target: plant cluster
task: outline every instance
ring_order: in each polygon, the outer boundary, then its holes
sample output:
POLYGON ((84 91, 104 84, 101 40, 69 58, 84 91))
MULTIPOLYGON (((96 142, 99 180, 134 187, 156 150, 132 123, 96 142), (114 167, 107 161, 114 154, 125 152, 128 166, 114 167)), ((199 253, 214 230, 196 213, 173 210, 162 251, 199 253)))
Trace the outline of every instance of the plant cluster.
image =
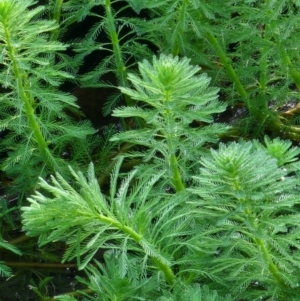
MULTIPOLYGON (((66 247, 61 263, 72 261, 87 275, 76 279, 87 289, 55 297, 62 301, 86 300, 226 301, 263 300, 282 301, 287 300, 296 301, 299 294, 300 261, 299 192, 299 148, 286 138, 299 141, 297 90, 300 86, 300 76, 296 68, 299 58, 295 33, 299 28, 299 3, 287 1, 227 1, 222 6, 218 1, 182 0, 154 1, 131 0, 125 1, 97 0, 51 0, 44 7, 31 0, 2 0, 0 4, 0 59, 1 169, 10 193, 21 194, 16 208, 10 208, 5 200, 0 202, 1 229, 16 226, 10 212, 20 213, 19 221, 27 236, 41 248, 60 242, 66 247), (110 114, 118 120, 98 139, 90 122, 77 118, 81 113, 73 96, 62 89, 65 82, 72 82, 85 87, 115 87, 116 93, 102 106, 104 115, 110 114), (96 21, 84 36, 65 42, 69 27, 89 17, 96 21), (82 74, 79 68, 95 53, 103 54, 103 59, 94 69, 82 74), (222 123, 230 107, 243 113, 238 117, 222 123), (118 85, 101 80, 104 74, 112 74, 118 85), (102 260, 94 260, 99 253, 104 253, 102 260)), ((29 254, 28 249, 8 242, 3 229, 0 234, 0 247, 17 255, 29 254)), ((1 260, 0 275, 7 277, 12 275, 9 267, 1 260)), ((40 299, 50 300, 37 289, 33 288, 40 299)), ((46 277, 39 286, 44 286, 50 278, 46 277)))
POLYGON ((46 176, 51 172, 59 171, 63 173, 67 165, 64 159, 64 153, 68 153, 70 162, 84 162, 89 161, 89 150, 90 138, 95 132, 88 121, 75 122, 67 112, 76 113, 77 107, 74 96, 58 90, 59 85, 67 79, 72 79, 73 75, 68 72, 69 64, 68 58, 62 52, 68 46, 51 39, 51 32, 57 29, 57 23, 53 20, 41 20, 36 18, 43 12, 43 7, 36 7, 29 12, 28 8, 34 1, 2 1, 0 6, 1 28, 1 67, 0 82, 5 91, 1 96, 1 131, 5 131, 4 137, 1 141, 1 150, 3 154, 7 153, 7 157, 1 164, 2 170, 10 177, 14 178, 14 184, 22 191, 34 188, 38 176, 46 176))
MULTIPOLYGON (((224 296, 231 294, 235 300, 253 300, 263 298, 267 300, 293 300, 298 294, 299 263, 298 238, 300 229, 298 225, 299 213, 297 209, 299 201, 297 194, 298 177, 289 174, 299 170, 293 163, 300 151, 286 142, 276 139, 272 141, 266 138, 266 146, 255 142, 220 144, 218 149, 203 153, 194 140, 195 132, 205 141, 206 127, 198 131, 185 125, 203 105, 210 111, 215 112, 220 106, 215 100, 215 90, 207 91, 207 79, 195 75, 195 69, 187 59, 180 59, 162 55, 158 59, 154 57, 152 65, 146 60, 138 65, 142 78, 132 75, 128 76, 134 89, 121 89, 134 99, 148 103, 148 108, 121 108, 114 111, 115 115, 126 117, 134 115, 144 119, 149 128, 126 131, 115 135, 112 139, 121 139, 134 144, 148 147, 149 151, 145 150, 147 160, 154 159, 150 164, 139 166, 125 175, 121 173, 122 156, 117 162, 111 176, 110 191, 104 194, 100 189, 92 163, 86 176, 69 168, 77 183, 73 187, 58 172, 50 184, 41 178, 39 186, 43 193, 38 192, 29 198, 30 206, 22 208, 24 228, 29 236, 39 236, 39 242, 41 246, 54 241, 64 240, 68 246, 63 261, 77 259, 79 268, 85 268, 100 249, 108 250, 104 265, 100 265, 100 272, 94 267, 87 268, 91 283, 90 287, 99 299, 104 290, 106 297, 102 300, 125 300, 133 298, 160 300, 167 290, 172 300, 176 300, 175 287, 181 287, 184 292, 192 295, 196 284, 202 284, 224 296), (193 166, 193 176, 183 179, 181 169, 186 170, 180 159, 183 146, 187 146, 184 163, 193 166), (187 151, 193 146, 193 158, 187 151)), ((221 126, 214 128, 215 135, 220 130, 221 126)), ((128 154, 141 156, 141 152, 128 154)), ((205 113, 203 119, 210 122, 205 113)))

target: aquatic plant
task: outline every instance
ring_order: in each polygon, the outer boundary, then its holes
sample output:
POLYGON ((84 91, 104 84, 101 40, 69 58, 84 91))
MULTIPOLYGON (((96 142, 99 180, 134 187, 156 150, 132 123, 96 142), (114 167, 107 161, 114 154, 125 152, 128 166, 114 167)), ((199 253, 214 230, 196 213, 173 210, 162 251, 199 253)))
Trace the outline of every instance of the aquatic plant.
MULTIPOLYGON (((182 190, 175 172, 166 177, 169 169, 173 170, 168 156, 180 153, 189 154, 191 145, 186 137, 190 137, 189 118, 193 113, 193 107, 209 110, 202 117, 211 119, 210 113, 223 106, 217 104, 215 90, 207 90, 207 77, 194 75, 197 70, 186 60, 162 55, 151 63, 145 61, 139 65, 141 76, 129 76, 135 89, 121 88, 124 93, 149 105, 142 109, 131 107, 116 109, 117 114, 141 116, 150 126, 149 133, 142 132, 140 142, 138 131, 125 131, 115 137, 133 139, 133 143, 143 145, 147 134, 145 156, 161 164, 145 163, 125 174, 121 172, 123 156, 118 159, 111 175, 109 192, 105 193, 100 189, 92 163, 86 176, 70 167, 70 171, 77 184, 71 185, 57 172, 50 183, 40 178, 38 191, 28 199, 31 205, 22 208, 24 228, 28 236, 38 236, 40 246, 63 239, 68 247, 62 261, 76 259, 79 269, 86 268, 89 280, 81 280, 97 295, 86 300, 94 300, 105 294, 105 300, 125 300, 136 297, 145 300, 177 300, 178 289, 192 296, 194 291, 201 291, 204 284, 211 292, 217 291, 219 297, 236 300, 296 300, 299 293, 298 279, 300 270, 298 243, 299 231, 298 164, 294 162, 300 150, 291 147, 289 143, 278 139, 272 140, 266 138, 266 147, 257 141, 222 144, 204 153, 200 148, 194 148, 193 157, 189 156, 186 164, 194 167, 192 177, 185 182, 182 190), (89 264, 99 250, 105 251, 105 266, 96 262, 96 267, 89 264), (169 121, 172 125, 170 129, 179 128, 176 132, 167 133, 169 121), (176 124, 177 119, 188 120, 181 127, 176 124), (176 193, 169 188, 173 183, 176 193), (174 111, 172 105, 179 109, 174 111)), ((197 132, 200 139, 206 135, 205 126, 197 132)), ((69 296, 58 298, 62 300, 76 300, 69 296)), ((185 170, 186 166, 180 165, 181 170, 185 170)), ((215 135, 221 129, 216 128, 215 135)))

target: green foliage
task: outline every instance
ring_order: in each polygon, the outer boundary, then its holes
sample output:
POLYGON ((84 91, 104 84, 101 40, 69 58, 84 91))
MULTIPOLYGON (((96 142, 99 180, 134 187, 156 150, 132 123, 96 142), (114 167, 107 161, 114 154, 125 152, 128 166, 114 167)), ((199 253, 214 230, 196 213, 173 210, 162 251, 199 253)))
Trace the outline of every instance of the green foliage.
MULTIPOLYGON (((298 118, 298 91, 300 87, 299 58, 299 1, 232 1, 168 0, 164 1, 146 0, 113 1, 109 0, 51 0, 43 7, 31 0, 1 0, 0 5, 0 93, 1 168, 5 176, 12 179, 11 191, 17 189, 23 194, 35 191, 22 208, 23 228, 28 236, 37 236, 41 248, 55 241, 66 245, 63 262, 76 260, 78 267, 86 271, 87 278, 76 277, 87 289, 80 293, 81 300, 234 301, 256 300, 293 301, 299 300, 299 169, 299 148, 281 137, 299 141, 300 129, 294 125, 298 118), (61 85, 69 81, 92 87, 114 87, 115 78, 127 104, 114 110, 113 114, 122 125, 122 131, 116 133, 119 125, 111 125, 104 130, 97 154, 93 153, 94 140, 90 137, 95 133, 88 121, 75 122, 71 116, 79 113, 73 96, 61 91, 61 85), (94 70, 78 75, 79 67, 90 55, 103 57, 94 70), (228 127, 215 121, 222 120, 227 104, 242 114, 229 120, 233 126, 228 133, 228 127), (84 38, 77 38, 65 44, 70 26, 77 22, 76 28, 86 30, 84 38), (265 139, 244 142, 219 143, 220 138, 236 138, 242 134, 265 139), (97 20, 91 28, 85 29, 80 22, 89 16, 97 20), (104 262, 92 260, 103 252, 104 262), (87 175, 76 170, 83 170, 91 160, 87 175), (134 126, 125 123, 123 117, 135 121, 134 126), (103 75, 115 77, 109 82, 104 82, 103 75), (67 55, 67 50, 76 55, 72 58, 67 55), (209 87, 210 81, 219 89, 209 87), (153 57, 155 50, 162 54, 153 57)), ((27 253, 6 240, 9 235, 1 222, 0 248, 19 255, 27 253)), ((13 227, 14 220, 8 216, 13 209, 8 202, 0 206, 0 217, 13 227)), ((103 110, 107 116, 121 98, 121 93, 110 96, 103 110)), ((39 298, 46 299, 43 292, 50 278, 44 278, 33 289, 39 298)), ((0 276, 10 277, 13 271, 0 261, 0 276)), ((56 297, 60 300, 74 300, 77 293, 56 297)), ((39 259, 54 258, 48 248, 39 259)))
POLYGON ((141 2, 137 9, 149 14, 149 18, 147 22, 137 19, 135 24, 142 36, 158 47, 162 53, 191 57, 193 63, 203 66, 213 80, 213 84, 221 88, 221 92, 229 104, 242 103, 245 108, 245 117, 237 123, 237 132, 245 134, 260 135, 267 131, 277 135, 288 137, 299 141, 299 128, 291 126, 292 118, 280 119, 278 111, 286 102, 300 99, 296 90, 300 88, 300 73, 297 69, 299 62, 299 41, 296 37, 299 30, 299 3, 287 1, 227 1, 221 5, 218 1, 180 0, 154 1, 141 2))
MULTIPOLYGON (((19 249, 5 241, 3 239, 0 234, 0 250, 3 249, 9 250, 10 251, 18 255, 22 255, 22 254, 19 249)), ((11 276, 11 268, 10 268, 4 264, 6 263, 2 261, 0 261, 0 276, 3 277, 7 277, 11 276)))
POLYGON ((277 162, 278 166, 286 166, 287 164, 294 163, 297 161, 297 157, 300 153, 300 150, 296 147, 290 147, 292 146, 292 142, 288 140, 283 141, 278 138, 271 140, 266 136, 264 140, 266 147, 268 151, 271 156, 277 159, 277 162))
MULTIPOLYGON (((174 194, 162 193, 164 186, 162 174, 152 175, 156 173, 151 167, 136 179, 136 170, 127 175, 118 189, 117 183, 121 161, 119 161, 112 177, 109 197, 105 197, 100 191, 91 166, 89 170, 87 179, 80 173, 71 172, 76 179, 78 188, 74 189, 58 174, 52 185, 41 179, 40 187, 52 195, 37 193, 29 199, 31 206, 23 208, 24 230, 31 236, 39 236, 39 243, 43 245, 52 241, 65 240, 69 247, 64 257, 64 261, 77 257, 79 266, 83 269, 99 249, 117 249, 119 253, 106 255, 106 264, 87 268, 89 276, 88 286, 94 291, 104 292, 106 300, 113 300, 111 293, 119 291, 120 295, 119 300, 126 300, 131 293, 141 297, 148 292, 148 285, 152 287, 151 296, 160 286, 164 287, 164 281, 174 285, 173 291, 166 287, 166 292, 157 300, 177 300, 175 285, 188 285, 187 293, 189 299, 198 288, 188 286, 197 280, 208 285, 212 289, 217 289, 220 295, 233 294, 235 300, 257 300, 263 297, 266 300, 296 300, 298 295, 299 261, 299 213, 297 209, 299 205, 298 193, 295 189, 299 184, 299 179, 295 176, 287 176, 287 170, 278 166, 278 161, 269 154, 267 149, 252 142, 221 144, 218 150, 213 150, 201 158, 199 175, 194 176, 195 184, 185 192, 174 194), (152 281, 163 276, 155 286, 152 281), (141 286, 146 290, 138 293, 141 286), (79 259, 85 254, 84 261, 79 259)), ((281 143, 283 151, 286 143, 281 143)))
MULTIPOLYGON (((100 297, 104 301, 116 300, 120 301, 124 300, 145 300, 168 301, 232 301, 229 295, 225 298, 219 297, 216 291, 211 292, 207 286, 200 287, 198 284, 192 285, 184 285, 177 283, 174 287, 174 291, 172 294, 169 289, 163 282, 159 283, 159 279, 153 276, 146 278, 139 273, 140 269, 138 260, 134 259, 124 261, 124 254, 107 252, 104 256, 105 261, 105 265, 96 262, 96 266, 89 266, 87 269, 88 281, 79 277, 77 279, 88 286, 94 292, 93 296, 86 294, 82 294, 86 297, 82 300, 98 301, 100 297)), ((62 301, 73 300, 77 300, 74 298, 70 298, 66 296, 58 296, 57 299, 62 301)))
POLYGON ((1 261, 0 262, 0 276, 3 277, 7 277, 11 276, 11 268, 9 268, 6 264, 5 266, 5 262, 1 261))
MULTIPOLYGON (((299 184, 299 179, 294 176, 287 176, 287 170, 279 167, 276 159, 271 157, 264 149, 255 147, 251 142, 239 144, 235 143, 228 145, 221 144, 219 150, 212 150, 210 155, 202 157, 199 175, 194 177, 197 184, 189 190, 199 196, 199 200, 195 201, 199 207, 199 221, 203 226, 201 239, 194 242, 196 257, 201 251, 208 264, 204 268, 213 278, 227 287, 233 287, 231 291, 234 295, 247 300, 255 300, 263 297, 269 300, 292 300, 298 295, 298 281, 300 269, 299 260, 299 249, 298 237, 300 232, 299 223, 299 203, 298 192, 294 190, 299 184)), ((282 143, 280 153, 284 150, 286 144, 282 143)), ((274 144, 280 145, 278 139, 274 144)))
POLYGON ((55 21, 47 21, 38 18, 45 9, 40 6, 30 10, 30 6, 34 4, 32 0, 16 1, 5 0, 0 3, 0 46, 1 58, 0 83, 6 90, 0 96, 1 119, 0 126, 1 131, 7 130, 6 139, 1 139, 0 146, 2 153, 7 153, 8 157, 1 165, 2 170, 15 180, 14 185, 22 191, 31 190, 35 185, 39 175, 47 176, 49 172, 58 171, 62 173, 67 169, 62 156, 63 152, 69 152, 72 163, 89 161, 89 150, 90 138, 94 131, 87 120, 76 124, 67 112, 77 112, 77 107, 74 96, 58 90, 59 85, 66 80, 74 77, 66 71, 69 64, 60 53, 65 50, 67 46, 59 42, 50 40, 49 33, 57 28, 55 21))
POLYGON ((205 51, 204 39, 207 32, 211 30, 209 20, 215 21, 216 17, 229 17, 228 7, 231 5, 227 3, 221 7, 218 2, 194 0, 175 0, 159 1, 151 0, 143 2, 141 0, 138 7, 139 10, 148 10, 151 17, 148 22, 143 22, 137 18, 136 22, 136 26, 141 34, 158 47, 164 53, 170 53, 175 56, 180 54, 192 58, 202 65, 213 66, 212 54, 205 51))
POLYGON ((226 297, 219 297, 216 291, 210 291, 208 287, 206 286, 200 287, 200 285, 196 284, 195 285, 191 285, 186 287, 177 286, 173 294, 168 291, 163 291, 163 296, 157 299, 157 301, 232 301, 232 299, 229 295, 226 297))
POLYGON ((11 251, 16 254, 21 255, 23 254, 15 247, 6 242, 0 237, 0 248, 4 248, 11 251))
MULTIPOLYGON (((39 186, 52 194, 54 198, 38 193, 30 198, 31 207, 23 207, 24 228, 29 236, 39 236, 39 244, 43 245, 52 241, 65 240, 70 247, 64 256, 64 261, 76 258, 80 268, 84 268, 98 250, 109 248, 118 249, 123 252, 133 251, 139 254, 146 268, 153 269, 148 264, 148 260, 154 264, 156 270, 163 274, 169 283, 173 283, 174 279, 173 265, 178 263, 173 262, 173 259, 185 253, 187 241, 192 237, 198 236, 192 226, 194 217, 190 212, 193 209, 183 205, 186 201, 187 196, 183 193, 176 196, 161 193, 164 188, 163 182, 156 184, 162 177, 162 172, 153 175, 146 171, 144 175, 139 174, 139 179, 135 179, 136 170, 127 175, 118 190, 119 171, 121 160, 119 160, 111 179, 110 194, 107 198, 101 193, 91 164, 88 173, 88 180, 80 173, 76 173, 71 169, 72 174, 79 186, 79 190, 72 188, 58 173, 56 179, 52 177, 52 185, 41 179, 39 186), (130 188, 130 182, 135 181, 133 189, 130 188), (81 255, 86 255, 82 262, 81 255)), ((183 272, 187 263, 183 261, 181 268, 183 272)))
MULTIPOLYGON (((140 155, 147 161, 161 155, 164 159, 164 168, 169 166, 170 176, 177 191, 182 187, 177 161, 184 172, 188 175, 188 167, 195 156, 199 155, 204 145, 208 142, 212 143, 218 141, 218 134, 224 133, 228 127, 217 123, 211 124, 213 120, 212 115, 224 111, 225 107, 222 103, 218 102, 217 95, 218 89, 208 87, 210 80, 206 74, 197 75, 200 69, 189 64, 190 59, 184 58, 180 60, 176 57, 162 55, 158 58, 154 57, 152 66, 146 59, 138 65, 141 77, 131 74, 127 76, 135 89, 120 87, 121 91, 139 102, 139 107, 121 107, 113 111, 113 116, 120 117, 137 117, 143 119, 147 126, 143 128, 119 133, 112 137, 110 141, 124 141, 139 145, 146 146, 148 150, 143 149, 140 155), (191 123, 196 120, 202 122, 204 126, 192 128, 191 123)), ((139 155, 135 151, 134 156, 139 155)))
POLYGON ((53 277, 45 277, 44 279, 40 280, 38 284, 36 284, 32 279, 31 281, 31 285, 29 286, 30 290, 34 292, 36 295, 38 299, 47 301, 49 299, 44 297, 44 294, 40 293, 42 292, 47 294, 47 286, 53 279, 53 277))
POLYGON ((107 252, 104 256, 104 260, 105 264, 101 264, 96 261, 96 266, 89 266, 86 271, 88 276, 88 281, 78 278, 81 282, 86 284, 91 290, 95 292, 94 296, 86 295, 86 300, 91 300, 96 301, 101 297, 103 301, 116 300, 146 300, 146 298, 152 296, 153 299, 154 297, 153 293, 159 294, 158 293, 160 285, 157 278, 153 276, 148 278, 141 272, 141 263, 139 259, 134 258, 128 259, 126 253, 113 252, 111 253, 107 252))
MULTIPOLYGON (((299 168, 295 161, 300 152, 287 141, 265 138, 265 146, 256 141, 221 143, 209 152, 202 152, 203 141, 216 142, 216 136, 206 138, 205 126, 195 129, 188 127, 197 115, 205 124, 212 122, 211 114, 222 111, 223 106, 216 101, 217 90, 208 88, 209 79, 205 75, 195 76, 199 69, 189 65, 188 59, 162 55, 158 58, 154 57, 152 66, 147 60, 139 64, 140 76, 128 75, 134 89, 121 88, 122 91, 145 105, 115 109, 114 114, 120 117, 138 117, 144 119, 148 127, 116 134, 112 140, 118 139, 152 148, 148 155, 145 149, 145 157, 160 161, 160 166, 146 163, 125 174, 121 173, 123 157, 119 158, 112 173, 108 193, 101 192, 91 163, 86 176, 69 167, 76 184, 71 185, 57 172, 50 182, 40 179, 39 184, 40 191, 28 198, 30 206, 22 208, 24 229, 29 236, 38 236, 40 246, 59 240, 65 241, 68 247, 62 261, 76 259, 79 267, 87 270, 88 280, 80 279, 95 295, 84 294, 86 300, 118 300, 199 300, 202 293, 204 300, 296 300, 299 293, 299 280, 300 271, 298 238, 300 234, 299 219, 299 168), (186 165, 180 166, 180 170, 186 170, 188 165, 193 166, 191 179, 185 183, 186 189, 178 189, 175 170, 172 180, 177 194, 169 190, 170 178, 166 176, 171 161, 160 158, 180 158, 181 152, 188 158, 186 165), (105 264, 88 265, 99 250, 105 251, 105 264), (197 148, 196 133, 201 147, 197 148)), ((61 296, 59 300, 73 300, 73 298, 61 296)), ((214 129, 211 133, 219 133, 214 129)))
MULTIPOLYGON (((4 240, 1 233, 0 234, 0 252, 3 252, 3 250, 7 250, 13 253, 18 255, 22 255, 22 253, 18 248, 4 240)), ((1 261, 0 262, 0 276, 3 277, 7 277, 11 276, 12 272, 11 268, 5 265, 5 262, 1 261)), ((10 210, 9 209, 5 207, 4 202, 1 202, 0 205, 0 218, 7 217, 10 210)), ((0 228, 2 233, 3 231, 3 226, 1 218, 0 220, 0 228)))
MULTIPOLYGON (((187 205, 188 195, 184 193, 173 195, 161 192, 164 187, 160 182, 162 174, 153 175, 148 172, 135 178, 136 171, 131 172, 123 181, 117 191, 117 184, 121 160, 119 160, 111 180, 110 196, 106 197, 101 193, 91 164, 87 180, 82 173, 76 173, 71 169, 72 174, 76 180, 78 189, 73 189, 58 173, 56 179, 52 178, 52 185, 41 179, 40 187, 51 194, 47 196, 38 192, 30 198, 31 207, 23 207, 23 214, 24 228, 29 236, 39 236, 39 244, 43 245, 52 241, 65 240, 69 247, 64 256, 64 261, 77 257, 79 267, 84 268, 99 249, 119 250, 117 254, 107 254, 105 258, 106 262, 105 266, 97 264, 98 268, 91 266, 87 268, 90 282, 86 282, 91 289, 100 295, 104 295, 103 300, 124 300, 135 295, 139 299, 146 295, 158 294, 159 287, 167 283, 176 285, 180 278, 183 285, 202 274, 201 268, 195 275, 191 274, 188 281, 185 279, 188 272, 194 270, 194 266, 197 261, 186 256, 192 246, 189 241, 196 239, 200 234, 199 230, 195 223, 196 216, 192 212, 197 212, 196 207, 187 205), (129 186, 134 179, 134 186, 129 186), (85 255, 84 260, 79 259, 85 255)), ((187 296, 193 292, 193 288, 187 288, 187 296)))
MULTIPOLYGON (((74 49, 77 52, 76 59, 82 61, 85 57, 94 52, 104 51, 110 54, 105 56, 101 62, 90 71, 80 77, 80 81, 83 86, 94 87, 115 87, 114 83, 101 81, 101 78, 105 75, 113 72, 119 85, 126 87, 128 86, 127 75, 127 69, 131 67, 139 60, 146 57, 150 57, 151 53, 147 46, 138 42, 137 33, 134 25, 129 18, 122 16, 122 12, 131 7, 124 0, 122 7, 115 12, 114 5, 121 1, 101 0, 98 4, 104 8, 104 14, 89 13, 100 21, 91 28, 83 39, 73 41, 74 49), (104 33, 108 36, 109 42, 98 42, 97 38, 104 33)), ((122 96, 117 93, 110 96, 109 100, 103 107, 103 114, 108 115, 122 96)), ((129 97, 125 95, 125 101, 127 105, 133 105, 133 101, 129 97)), ((137 1, 129 1, 130 5, 137 1)))
POLYGON ((63 34, 67 30, 70 25, 76 22, 79 22, 85 19, 89 15, 91 11, 94 7, 103 3, 103 0, 92 0, 94 1, 86 0, 63 0, 65 1, 57 0, 50 0, 48 5, 46 6, 50 16, 49 19, 55 19, 59 25, 59 29, 63 34))
MULTIPOLYGON (((0 227, 1 231, 0 236, 0 252, 4 252, 4 250, 7 250, 13 253, 18 255, 22 255, 22 253, 18 248, 13 245, 9 243, 3 238, 3 234, 4 222, 13 226, 15 225, 10 217, 9 213, 15 209, 16 208, 8 208, 6 203, 4 199, 0 199, 0 227)), ((2 261, 0 261, 0 276, 3 277, 7 277, 11 276, 11 268, 10 268, 4 264, 6 263, 2 261)))

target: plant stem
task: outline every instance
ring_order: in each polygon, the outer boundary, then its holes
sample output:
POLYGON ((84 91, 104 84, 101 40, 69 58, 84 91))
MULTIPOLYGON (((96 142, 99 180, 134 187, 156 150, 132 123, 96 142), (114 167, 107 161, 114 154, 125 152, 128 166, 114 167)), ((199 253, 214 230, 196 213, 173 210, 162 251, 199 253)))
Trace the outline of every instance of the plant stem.
POLYGON ((175 188, 176 192, 182 191, 185 190, 185 187, 182 181, 181 175, 178 168, 178 162, 176 156, 173 154, 171 154, 170 158, 170 162, 172 174, 172 178, 173 184, 175 188))
POLYGON ((159 259, 155 258, 153 258, 153 260, 159 268, 162 272, 163 271, 165 278, 168 284, 172 285, 174 283, 175 277, 173 272, 171 268, 165 264, 160 261, 159 259))
POLYGON ((300 90, 300 74, 295 67, 291 61, 291 60, 285 48, 281 45, 279 45, 280 52, 283 63, 287 66, 289 74, 292 79, 296 85, 299 90, 300 90))
POLYGON ((22 242, 30 239, 30 237, 29 237, 24 234, 25 235, 22 235, 7 242, 10 244, 14 245, 18 244, 22 242))
MULTIPOLYGON (((174 128, 176 128, 175 123, 176 123, 173 116, 172 117, 172 112, 168 107, 167 109, 167 104, 170 100, 170 94, 168 90, 167 89, 164 93, 166 110, 162 115, 165 121, 166 127, 164 134, 163 134, 166 140, 168 146, 169 158, 165 158, 165 160, 169 160, 169 164, 171 172, 172 181, 176 192, 182 191, 185 189, 180 172, 178 167, 178 163, 177 158, 175 152, 176 154, 177 149, 173 146, 174 136, 176 135, 174 128)), ((177 139, 179 138, 174 138, 177 139)))
MULTIPOLYGON (((266 81, 266 70, 261 70, 260 79, 260 86, 261 94, 263 98, 263 102, 262 107, 258 107, 255 105, 251 105, 248 94, 232 66, 230 60, 213 34, 207 31, 206 37, 213 47, 218 55, 226 70, 229 77, 234 84, 237 91, 241 97, 244 101, 251 116, 255 116, 259 124, 266 124, 266 127, 273 132, 278 132, 282 129, 282 125, 278 118, 272 117, 271 119, 271 114, 265 97, 266 81)), ((264 57, 261 64, 261 68, 267 68, 267 61, 266 57, 264 57)), ((263 49, 263 55, 267 56, 267 49, 263 49)), ((299 76, 299 85, 300 83, 300 74, 299 76)))
MULTIPOLYGON (((111 225, 115 227, 121 231, 127 234, 137 243, 141 246, 142 246, 142 242, 143 236, 138 233, 133 229, 130 227, 124 225, 118 221, 112 218, 104 216, 105 215, 98 215, 98 219, 103 223, 111 225)), ((166 280, 170 285, 174 282, 175 276, 171 268, 160 260, 160 259, 154 256, 149 255, 156 264, 159 269, 163 272, 166 280)))
POLYGON ((12 45, 11 40, 10 34, 7 29, 7 26, 4 26, 4 31, 8 49, 10 59, 12 63, 14 75, 15 75, 18 94, 23 102, 26 115, 28 119, 28 123, 30 128, 33 132, 33 134, 41 152, 45 159, 45 160, 52 171, 54 171, 54 167, 49 157, 50 152, 46 141, 43 135, 36 119, 33 106, 34 102, 34 98, 30 94, 26 93, 26 86, 29 86, 28 80, 28 76, 25 71, 22 71, 22 68, 19 68, 16 58, 15 51, 12 45))
MULTIPOLYGON (((271 256, 265 243, 261 238, 255 237, 255 234, 252 238, 258 247, 261 251, 266 264, 268 265, 268 268, 270 272, 275 280, 280 286, 282 288, 288 288, 284 281, 280 276, 280 273, 277 267, 273 262, 271 256)), ((245 211, 245 212, 248 218, 248 220, 250 224, 253 229, 257 229, 257 227, 255 223, 255 220, 249 208, 248 207, 245 211)))
MULTIPOLYGON (((60 23, 60 19, 63 2, 63 0, 56 0, 54 6, 53 10, 53 14, 52 19, 56 21, 59 26, 60 23)), ((53 41, 57 40, 59 33, 59 27, 58 27, 52 31, 50 37, 50 41, 53 41)))
MULTIPOLYGON (((127 74, 125 65, 123 61, 121 49, 119 42, 118 34, 116 30, 115 24, 115 20, 112 12, 111 5, 111 0, 105 0, 105 5, 104 3, 106 14, 106 18, 108 29, 108 30, 113 48, 114 56, 117 69, 117 74, 120 86, 127 87, 128 87, 127 74)), ((124 97, 127 105, 130 106, 134 105, 134 101, 129 96, 125 94, 124 97)))
POLYGON ((248 94, 232 66, 230 58, 228 58, 215 36, 210 32, 207 32, 206 35, 207 40, 209 41, 212 46, 219 57, 220 60, 224 66, 226 70, 229 77, 235 85, 235 87, 237 91, 243 100, 248 102, 248 94))
MULTIPOLYGON (((267 62, 269 47, 265 46, 262 49, 261 53, 260 68, 260 94, 261 98, 263 101, 263 109, 264 109, 268 110, 266 94, 267 74, 268 66, 268 62, 267 62)), ((269 28, 268 24, 266 24, 262 27, 264 28, 262 32, 263 39, 268 40, 270 38, 268 34, 269 30, 269 28)))

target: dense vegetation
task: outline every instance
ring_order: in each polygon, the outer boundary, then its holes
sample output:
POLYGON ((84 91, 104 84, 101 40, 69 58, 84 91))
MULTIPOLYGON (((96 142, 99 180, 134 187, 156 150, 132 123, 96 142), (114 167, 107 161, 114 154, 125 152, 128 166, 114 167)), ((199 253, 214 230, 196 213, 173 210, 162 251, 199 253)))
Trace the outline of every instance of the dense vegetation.
MULTIPOLYGON (((76 278, 82 289, 56 296, 49 296, 47 287, 53 279, 45 275, 28 280, 37 300, 78 300, 237 301, 252 300, 295 301, 299 299, 300 255, 299 143, 300 139, 299 115, 300 61, 298 33, 300 29, 300 1, 276 1, 154 0, 54 0, 44 1, 22 0, 0 0, 0 111, 1 151, 0 248, 0 276, 5 280, 20 279, 24 269, 45 266, 73 267, 86 273, 76 278), (98 104, 102 111, 99 124, 93 124, 84 117, 75 97, 67 90, 69 86, 110 88, 110 96, 98 104), (22 229, 25 235, 17 236, 14 229, 22 229)), ((0 284, 0 300, 4 299, 5 282, 0 284)))

